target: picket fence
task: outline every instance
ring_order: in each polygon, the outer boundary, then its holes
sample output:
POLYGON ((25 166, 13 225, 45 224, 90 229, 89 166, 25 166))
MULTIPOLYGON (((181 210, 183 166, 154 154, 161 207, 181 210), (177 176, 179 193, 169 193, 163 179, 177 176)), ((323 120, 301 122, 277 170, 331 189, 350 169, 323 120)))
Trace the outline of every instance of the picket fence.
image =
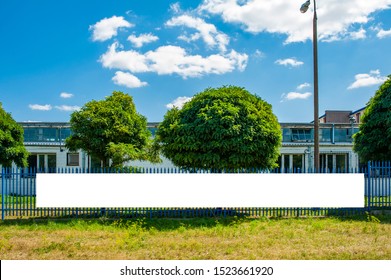
POLYGON ((366 166, 359 169, 343 170, 320 170, 316 172, 310 169, 306 170, 297 169, 291 170, 276 169, 267 171, 254 169, 230 170, 186 170, 175 168, 136 168, 114 169, 96 169, 66 168, 51 170, 9 169, 1 168, 1 219, 27 217, 54 217, 85 218, 101 217, 124 218, 179 218, 245 216, 258 217, 262 216, 275 217, 285 216, 296 217, 306 216, 357 215, 372 210, 378 209, 391 210, 391 162, 369 162, 366 166), (36 208, 36 174, 45 172, 58 173, 130 173, 134 172, 153 173, 191 173, 195 172, 262 173, 266 172, 275 173, 363 173, 365 178, 365 207, 359 208, 243 208, 131 208, 36 208))

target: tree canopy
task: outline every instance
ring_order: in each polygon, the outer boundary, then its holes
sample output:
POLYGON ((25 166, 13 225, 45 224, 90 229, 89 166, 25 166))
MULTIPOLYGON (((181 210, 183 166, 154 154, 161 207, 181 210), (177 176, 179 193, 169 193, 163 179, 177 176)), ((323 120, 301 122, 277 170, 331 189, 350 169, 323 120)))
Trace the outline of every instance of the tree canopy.
POLYGON ((70 122, 72 133, 70 137, 66 139, 66 147, 73 151, 80 149, 86 151, 89 155, 99 159, 104 167, 108 166, 117 167, 122 166, 124 162, 131 160, 149 160, 157 163, 160 159, 157 152, 153 150, 151 134, 147 127, 147 122, 146 118, 137 112, 132 97, 122 92, 115 91, 104 100, 97 101, 93 100, 85 104, 80 111, 76 111, 72 113, 70 122))
POLYGON ((354 135, 354 151, 357 152, 362 161, 376 161, 391 160, 391 74, 386 81, 382 84, 375 94, 369 101, 362 118, 362 122, 359 127, 359 132, 354 135))
POLYGON ((189 169, 196 168, 221 170, 225 169, 256 168, 265 169, 275 167, 278 156, 282 137, 277 117, 273 114, 271 105, 257 96, 253 95, 243 88, 232 86, 226 86, 219 88, 209 88, 202 92, 197 94, 180 109, 175 107, 167 112, 162 123, 158 127, 155 139, 160 146, 162 153, 176 165, 180 167, 189 169))
POLYGON ((11 167, 13 162, 19 167, 23 167, 27 166, 27 161, 28 153, 24 146, 23 141, 23 128, 18 124, 16 122, 9 113, 5 112, 0 102, 0 164, 4 167, 11 167))

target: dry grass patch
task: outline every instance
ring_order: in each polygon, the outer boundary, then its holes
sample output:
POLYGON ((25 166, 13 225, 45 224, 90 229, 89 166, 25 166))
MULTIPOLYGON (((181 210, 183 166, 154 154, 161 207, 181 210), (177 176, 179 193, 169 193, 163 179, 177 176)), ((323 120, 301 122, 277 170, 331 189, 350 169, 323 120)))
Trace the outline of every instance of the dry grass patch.
POLYGON ((151 219, 129 220, 107 220, 103 219, 85 220, 7 220, 0 223, 0 259, 7 259, 391 259, 391 216, 383 216, 378 219, 370 215, 360 217, 350 218, 266 219, 237 218, 223 219, 151 219))

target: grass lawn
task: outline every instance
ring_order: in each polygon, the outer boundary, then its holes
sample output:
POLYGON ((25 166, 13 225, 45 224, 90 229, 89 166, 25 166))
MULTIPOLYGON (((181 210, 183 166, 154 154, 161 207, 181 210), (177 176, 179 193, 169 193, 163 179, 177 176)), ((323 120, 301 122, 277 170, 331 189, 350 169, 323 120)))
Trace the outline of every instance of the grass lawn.
POLYGON ((40 220, 24 219, 0 221, 0 259, 159 259, 289 259, 391 259, 391 216, 378 216, 364 215, 359 217, 345 218, 330 217, 326 218, 295 218, 281 219, 254 218, 200 219, 155 219, 119 220, 95 219, 91 220, 73 219, 40 220))

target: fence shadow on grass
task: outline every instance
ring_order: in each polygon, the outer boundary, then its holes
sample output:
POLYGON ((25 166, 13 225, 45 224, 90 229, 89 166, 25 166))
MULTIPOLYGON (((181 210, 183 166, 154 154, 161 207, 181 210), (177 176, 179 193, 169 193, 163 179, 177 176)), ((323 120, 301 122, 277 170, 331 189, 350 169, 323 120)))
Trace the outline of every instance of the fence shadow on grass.
POLYGON ((330 218, 342 223, 361 222, 365 222, 379 224, 391 224, 391 214, 388 210, 383 212, 373 213, 366 212, 356 215, 332 215, 320 217, 321 216, 295 217, 238 217, 204 217, 182 218, 139 218, 135 219, 113 218, 102 217, 98 218, 81 218, 75 219, 71 217, 42 218, 10 219, 0 221, 0 225, 4 227, 21 226, 21 227, 40 226, 56 229, 67 228, 83 229, 96 227, 97 229, 108 228, 142 231, 150 231, 154 230, 158 232, 198 229, 225 228, 229 228, 241 226, 242 224, 254 222, 270 222, 304 220, 303 219, 316 221, 330 218))
POLYGON ((102 217, 97 219, 95 218, 81 218, 75 219, 72 217, 57 217, 55 218, 47 218, 7 219, 0 222, 0 226, 29 226, 38 225, 36 226, 59 227, 68 226, 78 228, 78 227, 82 228, 86 226, 104 226, 124 229, 137 227, 147 230, 167 231, 176 230, 182 228, 186 229, 197 228, 212 228, 217 226, 221 226, 223 227, 236 225, 253 220, 266 221, 270 219, 264 217, 256 218, 234 217, 228 217, 224 218, 220 217, 208 217, 186 218, 139 218, 135 219, 117 218, 112 218, 102 217))

